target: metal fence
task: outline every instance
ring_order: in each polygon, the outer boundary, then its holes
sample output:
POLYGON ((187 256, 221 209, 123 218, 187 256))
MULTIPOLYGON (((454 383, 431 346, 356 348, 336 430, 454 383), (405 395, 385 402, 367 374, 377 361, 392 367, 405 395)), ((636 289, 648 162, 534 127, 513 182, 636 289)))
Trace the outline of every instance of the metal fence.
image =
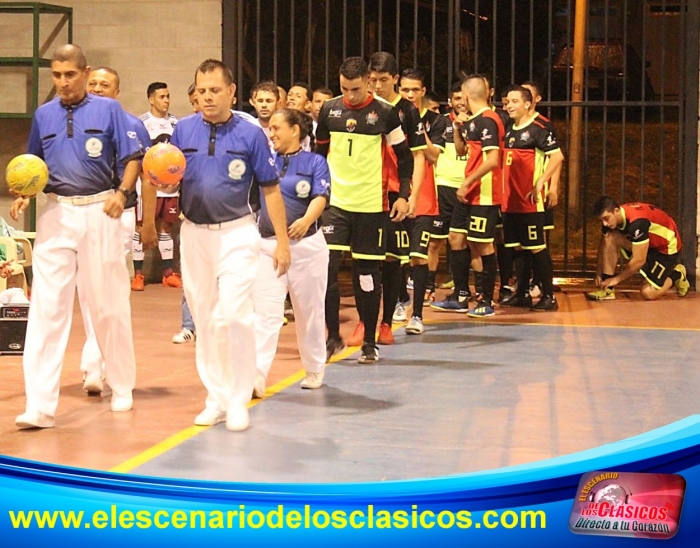
POLYGON ((389 51, 398 58, 401 69, 416 66, 426 73, 430 87, 446 100, 452 82, 462 73, 480 72, 489 76, 496 87, 496 103, 502 87, 532 79, 540 83, 544 98, 539 110, 552 119, 568 160, 562 179, 562 198, 556 213, 556 227, 550 242, 558 273, 567 276, 590 275, 594 270, 600 227, 588 210, 600 194, 609 194, 622 202, 640 200, 657 204, 677 219, 684 242, 684 261, 692 275, 696 258, 698 89, 700 7, 698 0, 297 0, 224 0, 224 60, 234 68, 239 105, 246 105, 253 83, 270 79, 287 88, 297 81, 338 90, 337 73, 343 59, 354 54, 368 58, 374 51, 389 51), (575 44, 583 48, 583 83, 572 95, 575 44))

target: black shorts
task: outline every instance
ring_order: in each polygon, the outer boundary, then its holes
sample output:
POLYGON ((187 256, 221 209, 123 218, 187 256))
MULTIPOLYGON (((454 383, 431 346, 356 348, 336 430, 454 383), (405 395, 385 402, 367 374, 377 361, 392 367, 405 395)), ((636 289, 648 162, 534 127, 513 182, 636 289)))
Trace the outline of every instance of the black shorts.
POLYGON ((332 206, 323 213, 323 232, 327 243, 330 250, 343 251, 351 251, 353 259, 384 260, 386 255, 388 215, 386 212, 372 213, 365 213, 349 212, 332 206))
MULTIPOLYGON (((680 262, 680 255, 677 253, 670 255, 663 254, 655 249, 650 248, 647 253, 646 262, 640 270, 640 274, 644 277, 649 284, 656 289, 661 289, 666 279, 669 278, 674 269, 680 262)), ((622 254, 628 261, 631 257, 631 253, 624 249, 620 249, 622 254)))
POLYGON ((410 257, 416 257, 428 260, 428 251, 429 243, 436 233, 440 234, 441 230, 439 224, 441 221, 439 216, 422 215, 415 218, 412 227, 410 241, 410 257))
POLYGON ((546 245, 544 237, 544 230, 545 212, 535 212, 531 213, 503 213, 503 223, 504 243, 506 247, 520 247, 525 250, 529 250, 533 251, 545 249, 546 245))
POLYGON ((432 233, 432 237, 436 239, 444 239, 448 238, 455 207, 459 202, 456 193, 458 189, 442 185, 437 185, 437 191, 439 211, 439 224, 436 224, 436 231, 432 233))
MULTIPOLYGON (((409 219, 399 222, 392 222, 387 214, 386 240, 386 256, 394 258, 402 262, 408 262, 409 258, 409 242, 410 228, 408 225, 409 219)), ((398 197, 398 193, 389 193, 389 207, 392 208, 394 203, 398 197)))
POLYGON ((545 210, 544 230, 554 230, 554 219, 555 217, 554 208, 549 208, 545 210))
POLYGON ((463 233, 467 235, 467 240, 480 243, 491 243, 494 241, 497 227, 500 223, 500 206, 469 205, 459 202, 454 209, 450 231, 455 232, 463 233))

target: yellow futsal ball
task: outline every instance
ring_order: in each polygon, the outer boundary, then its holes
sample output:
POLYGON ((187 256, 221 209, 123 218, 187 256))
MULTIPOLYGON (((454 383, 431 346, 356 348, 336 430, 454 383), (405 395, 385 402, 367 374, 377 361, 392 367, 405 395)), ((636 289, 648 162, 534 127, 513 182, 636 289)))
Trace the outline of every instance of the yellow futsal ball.
POLYGON ((6 181, 9 188, 13 191, 24 196, 34 196, 43 190, 47 184, 49 175, 47 166, 41 158, 31 154, 24 154, 16 157, 9 162, 6 169, 6 181))

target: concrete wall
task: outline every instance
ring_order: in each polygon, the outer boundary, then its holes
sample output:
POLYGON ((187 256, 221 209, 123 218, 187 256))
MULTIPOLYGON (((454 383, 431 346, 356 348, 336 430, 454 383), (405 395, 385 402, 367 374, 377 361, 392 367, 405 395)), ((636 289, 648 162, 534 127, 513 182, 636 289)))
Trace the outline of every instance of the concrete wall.
MULTIPOLYGON (((192 81, 195 68, 203 60, 210 57, 221 58, 222 27, 221 0, 182 1, 178 0, 60 0, 59 4, 73 8, 74 33, 73 41, 84 48, 90 65, 109 65, 120 73, 122 81, 122 103, 127 110, 138 115, 148 108, 145 91, 151 81, 166 81, 171 89, 172 99, 171 110, 176 115, 184 115, 190 112, 186 91, 192 81)), ((12 56, 31 55, 32 35, 32 16, 0 14, 0 56, 12 56)), ((15 108, 24 100, 29 83, 26 71, 19 69, 4 69, 0 76, 0 112, 15 108), (26 85, 22 86, 22 80, 27 80, 26 85)), ((46 14, 43 18, 40 43, 44 44, 60 17, 46 14)), ((42 71, 41 84, 44 96, 51 86, 48 71, 42 71)), ((44 56, 50 57, 53 47, 66 42, 67 36, 65 28, 44 56)))

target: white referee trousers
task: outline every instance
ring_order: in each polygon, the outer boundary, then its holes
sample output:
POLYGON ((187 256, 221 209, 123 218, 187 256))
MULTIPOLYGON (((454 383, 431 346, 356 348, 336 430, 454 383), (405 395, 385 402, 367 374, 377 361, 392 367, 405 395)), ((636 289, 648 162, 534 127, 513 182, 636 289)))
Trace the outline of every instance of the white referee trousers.
POLYGON ((181 227, 181 263, 185 296, 197 328, 196 361, 198 373, 207 391, 206 408, 220 412, 227 412, 231 406, 245 406, 251 399, 256 373, 256 349, 252 287, 256 275, 260 245, 260 236, 252 215, 234 221, 218 231, 185 220, 181 227))
MULTIPOLYGON (((88 310, 85 301, 84 288, 78 284, 78 296, 84 328, 86 336, 86 341, 83 347, 81 359, 80 370, 87 376, 92 375, 104 377, 105 364, 94 331, 88 310)), ((134 207, 123 211, 120 219, 122 234, 122 241, 128 269, 128 263, 131 252, 133 237, 135 230, 136 215, 134 207)), ((128 321, 131 322, 130 316, 128 321)))
POLYGON ((253 290, 255 314, 256 341, 258 352, 257 368, 262 375, 267 377, 277 350, 279 335, 283 323, 285 298, 288 291, 293 305, 298 349, 304 369, 309 373, 321 373, 324 369, 326 360, 325 331, 325 298, 328 274, 329 251, 323 233, 319 230, 316 234, 302 239, 290 241, 291 253, 291 265, 286 276, 278 277, 273 265, 273 256, 277 243, 276 238, 267 238, 262 240, 258 271, 253 290))
POLYGON ((37 236, 34 247, 32 292, 23 361, 27 402, 26 411, 55 416, 58 403, 61 370, 71 326, 76 284, 80 289, 93 324, 96 339, 105 362, 105 377, 115 394, 124 395, 132 391, 135 383, 135 363, 129 305, 130 288, 123 250, 123 240, 120 221, 109 217, 103 211, 104 201, 81 206, 49 200, 37 222, 37 236))

